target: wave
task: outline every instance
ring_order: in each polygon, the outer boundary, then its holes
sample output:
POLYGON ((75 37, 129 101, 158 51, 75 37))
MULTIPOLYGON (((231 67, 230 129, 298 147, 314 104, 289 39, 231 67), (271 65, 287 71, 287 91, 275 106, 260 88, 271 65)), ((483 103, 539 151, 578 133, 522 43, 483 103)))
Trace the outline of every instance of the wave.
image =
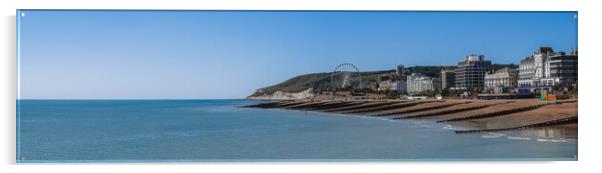
POLYGON ((531 138, 523 137, 516 137, 508 136, 507 139, 520 140, 531 140, 531 138))
POLYGON ((560 139, 537 139, 538 142, 568 142, 568 140, 560 139))
POLYGON ((456 127, 452 125, 446 124, 444 124, 442 128, 446 130, 455 130, 453 131, 458 130, 462 130, 462 128, 456 127))
POLYGON ((488 133, 487 135, 483 135, 480 137, 485 138, 497 138, 501 137, 506 136, 505 134, 495 133, 488 133))

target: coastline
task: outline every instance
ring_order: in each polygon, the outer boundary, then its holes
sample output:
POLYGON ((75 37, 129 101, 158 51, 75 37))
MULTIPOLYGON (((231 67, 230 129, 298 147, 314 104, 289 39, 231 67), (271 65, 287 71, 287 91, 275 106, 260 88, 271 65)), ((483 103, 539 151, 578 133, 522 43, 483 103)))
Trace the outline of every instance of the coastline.
POLYGON ((577 99, 552 101, 544 101, 536 99, 496 100, 466 99, 420 100, 313 100, 309 99, 269 100, 262 103, 240 106, 247 108, 276 109, 285 109, 324 112, 363 116, 370 116, 395 120, 408 119, 421 119, 450 125, 460 130, 455 130, 457 134, 470 133, 480 133, 510 131, 524 131, 536 129, 559 128, 563 131, 562 137, 577 139, 577 99))

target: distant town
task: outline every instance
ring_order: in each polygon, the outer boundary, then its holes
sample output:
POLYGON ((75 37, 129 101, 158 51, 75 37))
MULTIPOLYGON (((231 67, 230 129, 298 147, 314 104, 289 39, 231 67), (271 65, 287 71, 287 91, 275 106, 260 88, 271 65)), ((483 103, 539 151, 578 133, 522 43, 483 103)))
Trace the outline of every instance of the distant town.
POLYGON ((338 65, 332 73, 315 73, 298 76, 273 86, 259 89, 248 99, 277 100, 242 106, 246 108, 285 109, 334 113, 376 117, 394 120, 423 118, 452 125, 457 128, 456 133, 472 133, 531 129, 544 127, 549 130, 542 131, 543 136, 562 136, 577 138, 577 51, 565 52, 556 52, 550 47, 541 47, 532 54, 523 58, 518 65, 510 64, 494 64, 483 55, 468 55, 455 66, 424 66, 406 67, 398 64, 396 70, 368 72, 361 72, 354 64, 346 63, 338 65))
POLYGON ((509 66, 499 69, 493 69, 491 60, 487 60, 484 55, 468 55, 455 66, 447 68, 441 70, 439 77, 435 76, 428 76, 423 74, 417 73, 408 74, 403 65, 398 65, 395 74, 386 75, 379 77, 377 91, 395 91, 403 97, 403 95, 425 97, 431 96, 448 97, 477 97, 486 99, 501 98, 517 98, 532 97, 534 93, 539 93, 552 100, 554 96, 558 96, 557 99, 572 97, 576 97, 577 93, 578 65, 578 55, 576 50, 568 53, 564 52, 556 52, 550 47, 541 47, 532 54, 523 58, 518 66, 514 65, 509 66))
POLYGON ((546 100, 577 98, 578 64, 578 55, 576 50, 569 52, 556 52, 550 47, 539 47, 534 53, 523 58, 518 64, 494 64, 483 55, 469 55, 453 66, 424 66, 406 67, 402 65, 397 65, 395 70, 386 71, 364 72, 360 71, 358 67, 350 63, 343 63, 339 65, 330 73, 315 73, 298 76, 278 84, 256 90, 248 99, 275 99, 279 100, 302 99, 334 100, 339 99, 366 100, 398 99, 406 100, 425 99, 461 98, 482 99, 515 99, 538 98, 546 100))

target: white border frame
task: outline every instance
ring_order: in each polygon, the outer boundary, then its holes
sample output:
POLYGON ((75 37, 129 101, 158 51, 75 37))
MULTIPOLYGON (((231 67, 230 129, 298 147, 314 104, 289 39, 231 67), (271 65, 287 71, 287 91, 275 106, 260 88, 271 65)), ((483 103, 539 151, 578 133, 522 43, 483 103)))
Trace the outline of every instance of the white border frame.
POLYGON ((600 170, 600 149, 601 145, 598 132, 602 131, 597 123, 602 121, 599 114, 593 109, 598 105, 598 84, 602 84, 596 80, 601 57, 597 56, 599 33, 602 29, 599 24, 600 10, 595 1, 553 0, 531 0, 407 0, 403 1, 383 0, 223 0, 81 0, 22 0, 17 2, 13 1, 2 2, 3 26, 1 51, 5 57, 2 60, 2 94, 3 98, 0 104, 4 120, 2 138, 2 170, 10 172, 106 172, 123 172, 142 171, 150 173, 157 172, 195 172, 204 171, 219 172, 242 171, 273 172, 280 171, 295 172, 334 171, 357 172, 463 172, 560 172, 589 171, 600 170), (580 121, 579 126, 579 161, 559 162, 414 162, 388 163, 232 163, 157 164, 115 164, 69 165, 65 164, 57 165, 15 165, 15 131, 16 69, 16 23, 15 19, 16 9, 120 9, 215 10, 421 10, 434 11, 438 10, 451 11, 579 11, 579 20, 578 39, 581 58, 579 69, 581 96, 579 106, 580 121))

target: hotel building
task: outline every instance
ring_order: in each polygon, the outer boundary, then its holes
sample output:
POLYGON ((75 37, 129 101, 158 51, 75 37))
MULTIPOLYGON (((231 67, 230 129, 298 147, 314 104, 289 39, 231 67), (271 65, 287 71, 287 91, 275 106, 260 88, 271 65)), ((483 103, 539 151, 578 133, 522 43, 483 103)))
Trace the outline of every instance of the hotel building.
POLYGON ((570 54, 566 54, 563 52, 554 52, 552 48, 548 47, 542 47, 532 55, 524 58, 519 66, 519 74, 518 87, 525 88, 530 88, 541 87, 546 90, 550 86, 556 86, 563 87, 576 82, 577 80, 577 62, 578 58, 577 52, 571 52, 570 54))
POLYGON ((455 86, 455 69, 451 69, 447 68, 448 69, 442 69, 441 72, 441 89, 444 90, 451 88, 455 86))
POLYGON ((491 73, 487 73, 485 76, 485 91, 489 91, 490 92, 492 91, 496 93, 501 93, 508 92, 510 88, 511 89, 517 87, 518 75, 518 71, 516 68, 506 67, 491 73))
POLYGON ((407 91, 409 95, 417 95, 423 92, 431 91, 435 91, 441 89, 439 88, 440 84, 438 78, 428 77, 419 73, 415 73, 410 75, 407 78, 407 91))
POLYGON ((465 57, 463 61, 459 62, 457 67, 455 71, 455 85, 454 89, 461 90, 471 90, 477 88, 484 88, 484 81, 485 75, 491 68, 491 61, 485 59, 484 55, 470 55, 465 57))

